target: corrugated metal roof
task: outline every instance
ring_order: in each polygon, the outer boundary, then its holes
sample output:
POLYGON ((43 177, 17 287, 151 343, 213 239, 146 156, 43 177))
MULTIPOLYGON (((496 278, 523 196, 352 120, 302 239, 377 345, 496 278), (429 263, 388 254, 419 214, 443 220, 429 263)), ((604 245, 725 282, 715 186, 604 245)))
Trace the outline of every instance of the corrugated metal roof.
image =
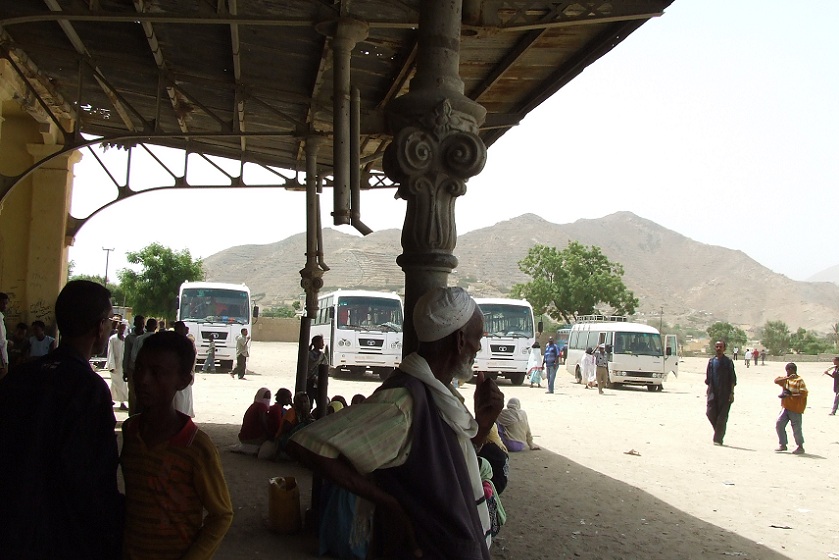
MULTIPOLYGON (((332 131, 332 77, 331 40, 317 31, 316 25, 345 15, 370 23, 369 36, 355 47, 352 57, 352 83, 361 91, 363 156, 374 169, 381 169, 380 155, 391 138, 384 126, 383 109, 396 95, 406 92, 414 70, 420 0, 363 1, 293 0, 132 0, 29 0, 1 3, 0 18, 2 51, 55 115, 75 115, 81 132, 130 143, 133 138, 229 158, 292 169, 305 169, 301 139, 310 131, 328 134, 332 131)), ((650 18, 659 15, 673 0, 552 1, 465 0, 461 45, 460 70, 466 95, 484 105, 489 113, 481 135, 488 146, 525 115, 650 18)), ((321 150, 320 164, 331 166, 331 150, 321 150)))

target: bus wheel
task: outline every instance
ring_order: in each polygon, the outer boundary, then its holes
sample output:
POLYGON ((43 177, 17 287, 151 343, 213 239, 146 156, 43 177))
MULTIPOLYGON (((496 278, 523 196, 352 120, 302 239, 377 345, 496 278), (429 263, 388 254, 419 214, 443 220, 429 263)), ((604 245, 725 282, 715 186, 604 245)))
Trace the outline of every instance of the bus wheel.
POLYGON ((622 387, 622 383, 614 382, 610 382, 609 388, 614 389, 621 389, 622 387))
POLYGON ((391 374, 393 370, 388 368, 379 368, 377 372, 379 377, 382 381, 386 380, 391 374))
POLYGON ((582 383, 582 377, 580 369, 578 365, 575 370, 575 379, 578 384, 582 383))
POLYGON ((228 372, 233 370, 233 361, 231 360, 220 360, 219 364, 220 366, 219 370, 223 371, 228 372))
POLYGON ((516 374, 511 374, 509 378, 512 384, 517 386, 522 385, 525 378, 525 373, 514 373, 516 374))
POLYGON ((655 392, 659 390, 657 385, 647 385, 647 387, 648 391, 653 392, 655 392))

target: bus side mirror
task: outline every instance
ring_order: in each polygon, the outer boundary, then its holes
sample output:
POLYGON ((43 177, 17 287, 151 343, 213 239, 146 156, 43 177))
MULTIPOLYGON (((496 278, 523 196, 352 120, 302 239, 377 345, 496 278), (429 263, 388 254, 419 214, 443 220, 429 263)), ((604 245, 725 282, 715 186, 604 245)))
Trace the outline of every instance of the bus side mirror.
POLYGON ((175 309, 179 309, 180 307, 180 298, 176 296, 174 299, 174 307, 175 309))
POLYGON ((540 335, 543 333, 544 327, 543 322, 540 320, 537 325, 537 331, 540 335))
POLYGON ((666 355, 668 356, 672 356, 672 347, 668 346, 666 348, 666 355))
POLYGON ((253 308, 252 315, 254 318, 258 318, 259 316, 259 306, 254 306, 253 308))

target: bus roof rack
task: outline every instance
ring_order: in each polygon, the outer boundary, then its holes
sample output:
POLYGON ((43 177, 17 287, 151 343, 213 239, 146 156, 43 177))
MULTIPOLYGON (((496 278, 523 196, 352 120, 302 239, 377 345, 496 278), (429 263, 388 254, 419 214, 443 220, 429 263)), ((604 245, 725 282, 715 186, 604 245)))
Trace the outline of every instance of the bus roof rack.
POLYGON ((627 322, 627 316, 618 316, 596 315, 583 315, 576 317, 576 323, 608 322, 627 322))

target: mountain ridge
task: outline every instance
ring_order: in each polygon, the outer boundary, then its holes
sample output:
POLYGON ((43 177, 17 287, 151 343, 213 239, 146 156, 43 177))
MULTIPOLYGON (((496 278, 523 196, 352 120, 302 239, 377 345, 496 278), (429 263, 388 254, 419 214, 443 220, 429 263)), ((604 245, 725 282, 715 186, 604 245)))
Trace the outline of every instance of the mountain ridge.
MULTIPOLYGON (((825 282, 798 282, 770 270, 741 251, 701 243, 630 212, 619 212, 595 219, 581 219, 568 224, 555 224, 533 214, 526 214, 460 235, 454 252, 459 262, 450 282, 467 288, 475 296, 494 297, 507 295, 514 284, 530 280, 516 265, 536 243, 563 248, 571 239, 586 245, 597 245, 608 258, 624 266, 624 282, 638 297, 640 318, 657 318, 664 307, 664 321, 702 328, 717 320, 727 321, 753 332, 769 320, 782 320, 793 330, 799 327, 826 333, 839 318, 839 286, 825 282)), ((302 297, 299 272, 305 263, 305 233, 299 233, 274 243, 232 247, 205 258, 204 263, 207 280, 243 282, 249 285, 260 306, 287 304, 302 297)), ((331 269, 324 274, 324 292, 340 288, 363 288, 404 292, 404 276, 395 259, 401 252, 401 229, 387 229, 360 237, 328 228, 323 230, 324 260, 331 269)))

